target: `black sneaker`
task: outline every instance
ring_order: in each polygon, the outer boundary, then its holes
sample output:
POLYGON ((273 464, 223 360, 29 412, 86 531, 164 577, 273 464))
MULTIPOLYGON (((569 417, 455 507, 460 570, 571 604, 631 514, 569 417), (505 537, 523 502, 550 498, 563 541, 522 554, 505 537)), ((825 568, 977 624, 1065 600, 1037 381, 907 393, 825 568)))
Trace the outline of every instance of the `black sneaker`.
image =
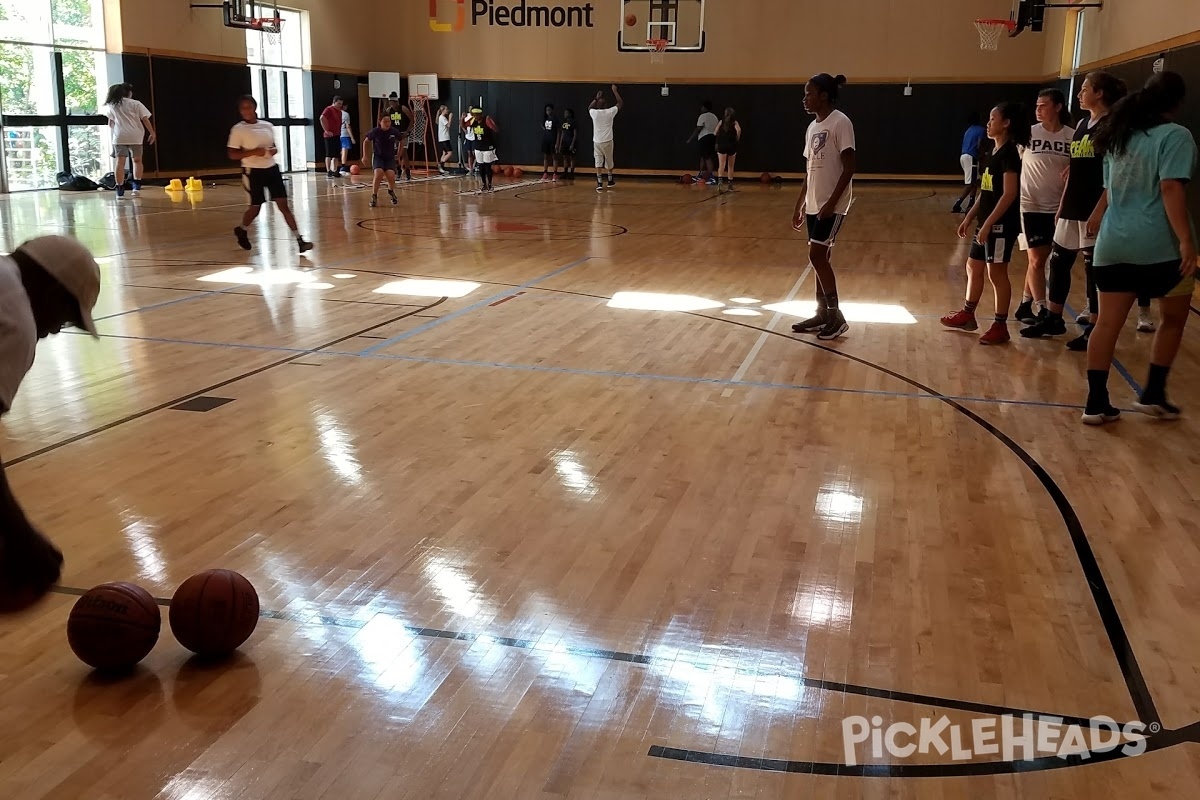
POLYGON ((392 205, 398 205, 398 200, 397 196, 394 192, 389 190, 389 195, 392 205))
POLYGON ((411 171, 406 171, 405 176, 405 180, 407 181, 411 181, 413 180, 411 171))
POLYGON ((615 179, 613 176, 609 176, 607 184, 608 188, 614 188, 615 186, 615 179))
POLYGON ((370 198, 369 205, 372 209, 373 208, 377 207, 378 203, 377 195, 373 194, 370 198))
POLYGON ((1068 342, 1066 346, 1069 350, 1077 352, 1086 352, 1090 335, 1092 331, 1092 326, 1087 326, 1082 334, 1078 337, 1068 342))
POLYGON ((1133 405, 1134 409, 1140 412, 1161 420, 1174 420, 1179 419, 1182 413, 1180 409, 1170 404, 1164 399, 1159 399, 1148 402, 1144 394, 1141 399, 1133 405))
POLYGON ((1066 333, 1066 325, 1061 315, 1052 315, 1048 312, 1043 312, 1041 318, 1036 322, 1020 331, 1020 335, 1025 338, 1039 338, 1062 335, 1066 333))
POLYGON ((956 202, 952 209, 952 213, 959 214, 963 213, 963 208, 962 210, 961 202, 956 202))
POLYGON ((297 242, 300 254, 301 253, 307 252, 313 249, 314 245, 310 242, 305 240, 301 237, 297 237, 297 242))
POLYGON ((818 308, 816 316, 794 324, 792 327, 793 332, 806 334, 811 333, 817 333, 823 329, 829 321, 828 309, 818 308))
POLYGON ((1093 404, 1090 399, 1081 418, 1082 424, 1096 426, 1117 421, 1120 418, 1121 412, 1110 404, 1106 402, 1102 404, 1093 404))
POLYGON ((843 315, 840 311, 836 310, 828 313, 828 320, 826 324, 817 335, 818 340, 829 341, 839 338, 848 330, 848 325, 843 315))
POLYGON ((252 246, 248 236, 248 232, 243 227, 239 226, 234 228, 234 232, 238 245, 243 249, 248 251, 252 249, 252 246))
POLYGON ((1032 306, 1032 301, 1023 301, 1018 307, 1014 316, 1019 321, 1027 325, 1031 325, 1039 321, 1038 315, 1034 313, 1032 306))
POLYGON ((598 182, 597 184, 596 191, 599 192, 603 192, 604 190, 604 186, 602 182, 598 182))

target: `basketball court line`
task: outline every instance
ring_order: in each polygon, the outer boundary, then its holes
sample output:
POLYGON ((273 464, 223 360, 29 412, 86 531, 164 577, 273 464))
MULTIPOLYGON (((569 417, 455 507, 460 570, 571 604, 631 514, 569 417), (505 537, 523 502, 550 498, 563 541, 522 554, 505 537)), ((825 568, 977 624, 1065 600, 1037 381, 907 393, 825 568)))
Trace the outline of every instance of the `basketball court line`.
MULTIPOLYGON (((783 315, 777 310, 732 378, 732 384, 740 383, 783 315)), ((801 287, 812 271, 812 267, 810 263, 801 274, 783 302, 788 303, 792 302, 801 287)), ((733 392, 733 388, 727 388, 722 393, 722 398, 729 398, 733 392)))
MULTIPOLYGON (((577 645, 564 645, 560 641, 548 642, 543 639, 527 639, 409 625, 403 625, 404 630, 413 636, 498 645, 503 647, 557 654, 561 653, 646 666, 669 667, 680 664, 704 669, 715 666, 716 660, 709 658, 689 658, 683 651, 667 657, 577 645)), ((876 698, 895 702, 936 707, 988 715, 1030 716, 1053 724, 1090 725, 1090 719, 1081 717, 895 690, 883 689, 857 684, 769 672, 795 681, 808 688, 824 691, 876 698)), ((259 618, 311 625, 358 630, 365 628, 375 619, 389 616, 379 611, 370 619, 349 618, 318 614, 306 614, 260 609, 259 618)), ((67 596, 83 596, 88 590, 76 587, 54 586, 50 591, 67 596)), ((167 598, 153 597, 158 606, 169 607, 172 601, 167 598)), ((752 670, 738 670, 744 674, 760 675, 761 671, 756 663, 752 670)))
POLYGON ((564 273, 593 259, 592 255, 584 257, 543 275, 484 299, 399 335, 361 351, 358 355, 372 355, 385 348, 423 333, 441 324, 509 297, 514 296, 520 292, 534 287, 539 283, 564 273))
POLYGON ((253 284, 241 284, 225 289, 206 291, 191 296, 135 308, 104 316, 94 318, 95 323, 123 316, 204 299, 217 295, 232 293, 237 289, 245 288, 253 284))
POLYGON ((530 180, 512 184, 494 185, 492 192, 484 193, 478 190, 455 192, 459 196, 485 196, 492 194, 519 189, 531 186, 536 186, 546 182, 539 180, 530 180))

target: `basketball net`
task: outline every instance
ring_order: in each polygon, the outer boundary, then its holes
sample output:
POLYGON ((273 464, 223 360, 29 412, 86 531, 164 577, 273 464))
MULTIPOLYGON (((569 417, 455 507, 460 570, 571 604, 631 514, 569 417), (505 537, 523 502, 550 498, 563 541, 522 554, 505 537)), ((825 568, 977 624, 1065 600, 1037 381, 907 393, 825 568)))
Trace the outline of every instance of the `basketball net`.
POLYGON ((651 57, 651 64, 660 64, 664 63, 665 53, 666 48, 669 42, 665 39, 648 39, 647 44, 650 49, 651 57))
POLYGON ((980 37, 980 49, 984 51, 998 51, 1000 38, 1005 33, 1011 33, 1016 24, 1009 20, 991 19, 977 19, 974 23, 980 37))
POLYGON ((280 38, 282 19, 276 17, 272 18, 254 18, 249 21, 252 27, 264 34, 266 40, 273 46, 279 44, 280 38))

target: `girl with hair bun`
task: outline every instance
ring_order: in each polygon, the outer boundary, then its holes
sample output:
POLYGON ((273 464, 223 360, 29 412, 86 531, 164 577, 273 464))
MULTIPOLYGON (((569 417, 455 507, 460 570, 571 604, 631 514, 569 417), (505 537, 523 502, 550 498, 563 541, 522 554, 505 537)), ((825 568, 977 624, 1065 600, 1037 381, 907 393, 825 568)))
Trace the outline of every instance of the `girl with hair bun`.
POLYGON ((815 333, 820 340, 834 340, 849 329, 840 307, 835 276, 831 264, 831 249, 853 200, 852 179, 856 169, 855 132, 850 119, 835 107, 841 88, 846 82, 845 76, 822 73, 811 78, 805 86, 803 104, 806 111, 816 117, 805 134, 804 153, 807 163, 804 185, 794 213, 793 226, 797 231, 807 224, 809 244, 809 260, 815 273, 817 309, 816 316, 793 325, 793 331, 800 333, 815 333))

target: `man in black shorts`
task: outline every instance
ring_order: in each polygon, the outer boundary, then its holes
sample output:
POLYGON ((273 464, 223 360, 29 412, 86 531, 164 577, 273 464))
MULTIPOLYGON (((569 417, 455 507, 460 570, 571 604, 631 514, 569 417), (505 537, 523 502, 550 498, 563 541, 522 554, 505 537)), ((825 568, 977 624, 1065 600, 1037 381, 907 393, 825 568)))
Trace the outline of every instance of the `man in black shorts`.
POLYGON ((371 144, 372 156, 373 178, 372 192, 369 205, 373 207, 377 207, 377 195, 380 184, 386 178, 389 187, 388 191, 393 206, 399 202, 395 192, 395 183, 397 167, 397 150, 403 148, 403 138, 392 124, 391 117, 385 114, 380 118, 378 126, 371 131, 363 138, 371 144))
POLYGON ((273 125, 257 117, 257 101, 249 94, 239 100, 239 110, 242 120, 231 129, 227 147, 228 158, 241 162, 243 173, 243 184, 249 195, 249 206, 243 216, 242 223, 234 231, 239 246, 246 250, 252 249, 247 230, 257 217, 268 193, 277 206, 289 228, 295 236, 300 252, 310 251, 314 246, 299 234, 297 224, 288 202, 287 193, 282 174, 274 158, 277 151, 273 125))
POLYGON ((558 152, 560 123, 555 116, 555 108, 553 104, 546 104, 544 111, 544 117, 542 122, 543 134, 542 149, 544 165, 544 171, 541 177, 541 181, 553 180, 558 181, 558 165, 557 156, 558 152))
MULTIPOLYGON (((393 127, 406 142, 413 123, 413 115, 411 110, 401 103, 397 95, 393 92, 389 98, 387 113, 391 118, 393 127)), ((411 170, 406 145, 402 144, 397 153, 399 169, 403 171, 405 180, 412 180, 411 170)))
POLYGON ((701 113, 697 121, 695 129, 687 141, 698 140, 700 160, 700 169, 697 175, 697 180, 704 180, 707 174, 708 185, 717 185, 716 169, 717 165, 716 132, 720 120, 712 111, 713 106, 711 101, 706 100, 702 105, 701 113))

